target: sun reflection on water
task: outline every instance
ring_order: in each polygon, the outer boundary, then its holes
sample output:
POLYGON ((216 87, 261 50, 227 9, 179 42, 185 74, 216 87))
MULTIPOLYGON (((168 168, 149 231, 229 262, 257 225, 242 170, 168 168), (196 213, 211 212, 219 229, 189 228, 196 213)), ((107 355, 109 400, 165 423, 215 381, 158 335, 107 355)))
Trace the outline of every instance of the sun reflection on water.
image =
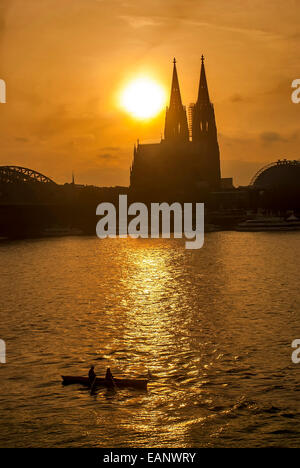
POLYGON ((298 269, 295 253, 300 237, 287 233, 274 234, 271 245, 268 233, 239 233, 224 232, 207 235, 203 249, 187 253, 181 240, 156 240, 72 238, 19 242, 0 248, 6 274, 1 278, 0 311, 2 332, 7 338, 10 365, 1 368, 0 399, 9 411, 1 413, 0 438, 6 445, 51 446, 127 446, 150 447, 233 446, 238 438, 245 445, 278 445, 279 439, 288 445, 296 444, 295 422, 299 425, 297 392, 298 384, 296 371, 291 364, 289 351, 291 339, 300 328, 296 301, 299 296, 298 269), (110 366, 115 375, 142 378, 150 377, 148 392, 100 390, 94 397, 79 386, 61 387, 60 375, 84 375, 92 362, 99 376, 110 366), (261 442, 257 438, 257 431, 264 427, 261 442))

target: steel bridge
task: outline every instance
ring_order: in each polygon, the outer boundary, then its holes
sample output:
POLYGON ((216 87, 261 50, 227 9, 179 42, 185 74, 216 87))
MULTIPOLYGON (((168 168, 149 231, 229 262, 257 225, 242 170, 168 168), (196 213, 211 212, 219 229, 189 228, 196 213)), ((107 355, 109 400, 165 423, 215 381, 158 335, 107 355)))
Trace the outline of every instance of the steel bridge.
POLYGON ((279 160, 275 162, 273 162, 259 169, 253 177, 250 183, 251 186, 254 186, 259 180, 261 175, 273 169, 273 168, 292 167, 298 167, 299 169, 300 164, 300 160, 292 160, 282 159, 284 160, 279 160))
POLYGON ((48 177, 36 171, 26 168, 18 166, 0 166, 0 183, 12 183, 10 184, 18 183, 35 183, 52 184, 56 185, 56 183, 48 177))

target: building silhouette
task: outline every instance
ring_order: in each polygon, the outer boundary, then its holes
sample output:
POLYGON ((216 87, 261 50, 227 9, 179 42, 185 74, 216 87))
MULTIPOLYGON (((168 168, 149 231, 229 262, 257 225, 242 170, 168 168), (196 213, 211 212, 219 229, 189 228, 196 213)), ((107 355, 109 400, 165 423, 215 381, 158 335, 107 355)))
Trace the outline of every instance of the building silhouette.
POLYGON ((130 174, 130 194, 137 199, 152 200, 159 199, 163 200, 174 199, 179 200, 193 198, 197 195, 219 190, 221 181, 220 168, 220 158, 216 124, 213 104, 210 102, 203 55, 201 61, 201 70, 197 101, 189 107, 189 120, 185 107, 182 102, 176 64, 176 60, 173 61, 173 71, 170 100, 169 105, 166 110, 164 137, 159 143, 151 144, 137 144, 134 148, 134 156, 130 174))

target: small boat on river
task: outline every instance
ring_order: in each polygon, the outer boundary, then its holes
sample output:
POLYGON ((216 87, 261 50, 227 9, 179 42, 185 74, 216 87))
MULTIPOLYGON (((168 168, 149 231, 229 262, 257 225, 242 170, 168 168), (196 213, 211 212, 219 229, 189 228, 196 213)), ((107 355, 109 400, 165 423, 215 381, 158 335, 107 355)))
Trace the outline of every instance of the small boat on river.
MULTIPOLYGON (((132 388, 144 390, 147 390, 147 386, 148 380, 144 379, 133 379, 117 378, 113 378, 113 382, 117 388, 132 388)), ((76 384, 80 384, 89 387, 92 386, 88 377, 72 376, 62 376, 63 381, 63 385, 76 384)), ((103 378, 96 377, 93 387, 97 387, 102 386, 110 388, 112 387, 112 381, 107 379, 103 378)))

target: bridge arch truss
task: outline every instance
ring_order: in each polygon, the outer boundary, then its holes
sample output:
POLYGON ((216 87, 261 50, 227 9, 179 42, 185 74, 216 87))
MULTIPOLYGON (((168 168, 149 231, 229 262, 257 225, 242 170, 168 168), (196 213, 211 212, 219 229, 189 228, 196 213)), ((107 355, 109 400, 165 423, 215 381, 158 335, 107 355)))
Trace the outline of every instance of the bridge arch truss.
POLYGON ((37 183, 52 184, 56 185, 54 181, 48 177, 34 170, 18 166, 0 166, 0 183, 37 183))

